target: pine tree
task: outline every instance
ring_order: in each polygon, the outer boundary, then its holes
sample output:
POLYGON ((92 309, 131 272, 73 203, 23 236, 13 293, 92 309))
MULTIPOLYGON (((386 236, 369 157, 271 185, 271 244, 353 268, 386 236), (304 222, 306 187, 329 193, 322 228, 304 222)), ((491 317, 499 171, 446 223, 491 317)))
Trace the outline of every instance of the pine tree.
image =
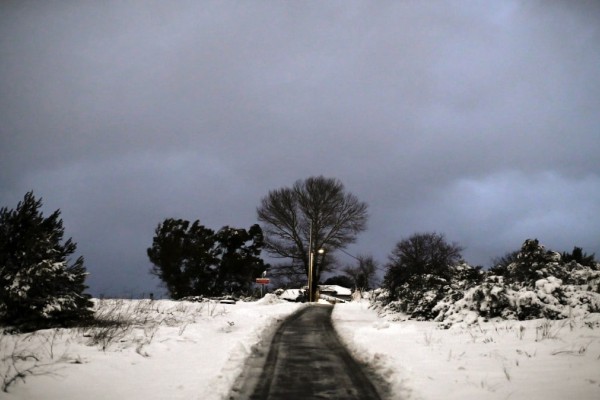
POLYGON ((37 200, 32 192, 28 192, 22 201, 18 203, 16 210, 0 209, 0 321, 6 324, 11 324, 28 328, 33 328, 66 324, 91 316, 89 295, 84 294, 86 273, 83 256, 71 262, 70 257, 76 250, 76 245, 70 238, 63 242, 64 230, 59 209, 46 218, 41 214, 42 199, 37 200))
POLYGON ((255 224, 248 230, 225 226, 216 232, 201 225, 199 219, 191 223, 186 220, 168 218, 157 226, 151 247, 147 249, 147 254, 153 265, 151 272, 162 280, 172 299, 179 299, 189 296, 214 296, 226 294, 236 294, 249 293, 254 280, 266 267, 260 256, 264 243, 263 234, 260 226, 255 224))

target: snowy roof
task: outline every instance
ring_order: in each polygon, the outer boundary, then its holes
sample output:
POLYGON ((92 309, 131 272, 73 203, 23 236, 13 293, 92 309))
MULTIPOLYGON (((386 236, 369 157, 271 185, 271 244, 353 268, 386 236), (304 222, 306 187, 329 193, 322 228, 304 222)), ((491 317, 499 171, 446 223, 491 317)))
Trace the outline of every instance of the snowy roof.
POLYGON ((301 295, 301 290, 299 289, 285 289, 279 296, 280 299, 285 299, 289 300, 294 301, 301 295))
POLYGON ((338 285, 319 285, 319 290, 322 292, 333 292, 338 295, 346 296, 350 296, 352 293, 351 289, 346 288, 338 285))

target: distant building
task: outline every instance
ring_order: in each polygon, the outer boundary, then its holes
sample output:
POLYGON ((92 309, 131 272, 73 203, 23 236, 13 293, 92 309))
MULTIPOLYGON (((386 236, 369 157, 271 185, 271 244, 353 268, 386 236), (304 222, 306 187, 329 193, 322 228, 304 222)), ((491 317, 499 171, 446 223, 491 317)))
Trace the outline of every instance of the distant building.
POLYGON ((320 298, 326 300, 330 302, 347 302, 352 300, 352 293, 351 289, 336 285, 319 285, 319 294, 320 298))
MULTIPOLYGON (((347 302, 352 301, 352 293, 351 289, 336 285, 319 285, 318 287, 319 299, 332 303, 341 302, 347 302)), ((300 289, 279 289, 274 292, 281 299, 293 302, 303 302, 307 301, 308 286, 306 286, 300 289)))
POLYGON ((280 299, 292 302, 301 302, 306 301, 306 295, 304 289, 279 289, 274 292, 280 299))

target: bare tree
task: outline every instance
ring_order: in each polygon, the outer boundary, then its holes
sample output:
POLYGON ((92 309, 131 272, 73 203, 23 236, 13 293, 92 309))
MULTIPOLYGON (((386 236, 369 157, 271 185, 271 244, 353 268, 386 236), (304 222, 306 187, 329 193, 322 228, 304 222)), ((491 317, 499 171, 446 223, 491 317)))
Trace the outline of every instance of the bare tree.
POLYGON ((378 267, 377 263, 371 255, 360 255, 356 258, 357 262, 355 265, 344 268, 344 273, 352 279, 354 283, 354 287, 361 292, 367 290, 371 289, 374 284, 376 271, 378 267))
POLYGON ((455 243, 448 243, 443 234, 432 232, 428 233, 418 233, 398 242, 389 257, 388 270, 384 279, 384 286, 394 294, 396 288, 406 283, 412 286, 422 286, 431 281, 431 277, 436 279, 449 280, 452 272, 451 267, 459 262, 462 258, 463 247, 455 243))
POLYGON ((264 224, 263 229, 265 234, 266 250, 275 257, 291 259, 291 264, 308 276, 311 249, 310 244, 314 255, 312 279, 316 286, 323 271, 332 263, 331 252, 340 249, 355 241, 357 234, 366 229, 367 213, 367 204, 358 200, 353 194, 345 192, 343 184, 339 180, 320 176, 297 181, 291 188, 286 187, 271 191, 262 200, 261 204, 257 209, 258 220, 264 224), (318 249, 326 250, 323 254, 317 253, 318 249))
POLYGON ((492 274, 504 276, 508 274, 508 266, 514 262, 518 260, 519 250, 508 252, 502 256, 498 256, 491 259, 492 267, 489 269, 492 274))

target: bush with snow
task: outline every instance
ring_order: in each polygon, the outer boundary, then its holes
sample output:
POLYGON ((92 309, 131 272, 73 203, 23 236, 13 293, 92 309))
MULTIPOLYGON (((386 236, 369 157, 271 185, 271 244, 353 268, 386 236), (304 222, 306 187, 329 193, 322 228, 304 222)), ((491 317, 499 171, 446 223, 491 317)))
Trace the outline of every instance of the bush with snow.
POLYGON ((377 297, 375 301, 385 313, 405 314, 407 318, 421 320, 425 319, 438 321, 447 326, 455 322, 465 322, 469 323, 496 318, 525 320, 540 318, 559 319, 577 315, 600 312, 600 271, 597 263, 582 265, 573 260, 563 263, 560 253, 548 251, 536 240, 526 240, 515 260, 504 269, 491 272, 474 275, 476 270, 466 264, 462 264, 453 268, 452 278, 445 284, 429 285, 418 290, 401 287, 397 292, 400 296, 392 301, 385 292, 377 297), (501 270, 504 276, 492 274, 501 270))
POLYGON ((484 276, 480 268, 474 267, 464 263, 448 267, 450 279, 446 279, 438 275, 430 274, 423 275, 418 277, 418 284, 410 278, 407 282, 395 288, 393 293, 388 289, 376 291, 374 301, 381 308, 385 308, 385 312, 405 315, 408 318, 419 320, 430 320, 435 318, 440 311, 436 309, 440 303, 451 303, 463 297, 465 291, 481 282, 484 276))

